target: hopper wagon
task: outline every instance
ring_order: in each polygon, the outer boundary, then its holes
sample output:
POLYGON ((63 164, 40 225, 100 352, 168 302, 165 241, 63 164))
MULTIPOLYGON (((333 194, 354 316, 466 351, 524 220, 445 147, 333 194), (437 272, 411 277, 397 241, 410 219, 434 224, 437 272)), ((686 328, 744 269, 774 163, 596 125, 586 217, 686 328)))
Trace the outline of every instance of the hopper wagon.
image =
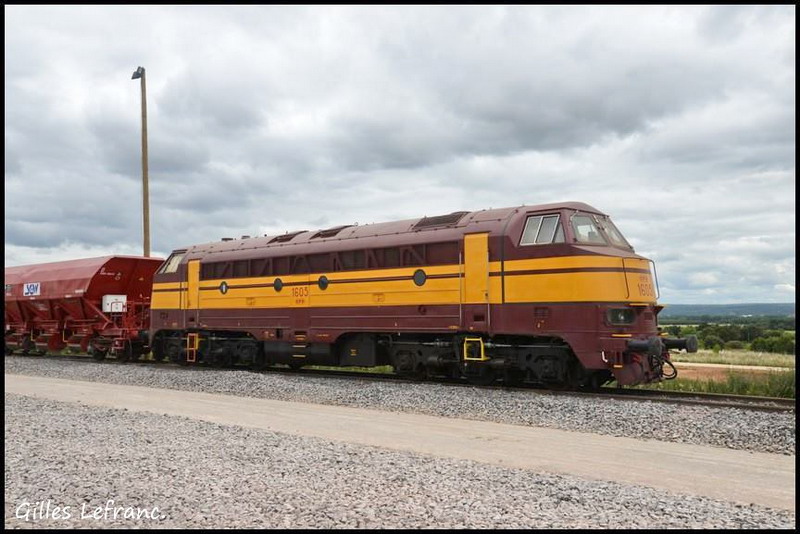
POLYGON ((5 353, 10 354, 17 351, 25 354, 55 352, 68 348, 75 351, 86 352, 99 360, 111 355, 121 360, 135 359, 149 351, 148 336, 150 303, 153 275, 162 263, 163 259, 131 256, 108 256, 102 257, 5 268, 5 353))

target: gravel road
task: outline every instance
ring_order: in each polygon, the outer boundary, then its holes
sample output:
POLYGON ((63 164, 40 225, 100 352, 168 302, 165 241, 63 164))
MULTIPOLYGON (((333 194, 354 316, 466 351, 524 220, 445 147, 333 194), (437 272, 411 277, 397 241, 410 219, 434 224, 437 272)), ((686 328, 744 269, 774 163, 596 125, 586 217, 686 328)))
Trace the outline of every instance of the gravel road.
POLYGON ((496 467, 465 461, 443 459, 172 417, 62 403, 6 394, 5 401, 5 527, 90 527, 363 528, 737 528, 795 528, 795 516, 791 512, 674 494, 642 487, 496 467), (152 512, 155 518, 125 519, 126 509, 152 512), (57 519, 51 512, 61 506, 57 519))
POLYGON ((14 356, 5 358, 5 372, 20 374, 215 393, 293 401, 350 406, 545 427, 626 437, 697 444, 791 455, 795 455, 795 415, 791 413, 769 413, 731 408, 712 408, 640 401, 629 401, 450 386, 428 383, 398 383, 278 373, 254 373, 242 370, 187 369, 145 364, 115 364, 14 356))

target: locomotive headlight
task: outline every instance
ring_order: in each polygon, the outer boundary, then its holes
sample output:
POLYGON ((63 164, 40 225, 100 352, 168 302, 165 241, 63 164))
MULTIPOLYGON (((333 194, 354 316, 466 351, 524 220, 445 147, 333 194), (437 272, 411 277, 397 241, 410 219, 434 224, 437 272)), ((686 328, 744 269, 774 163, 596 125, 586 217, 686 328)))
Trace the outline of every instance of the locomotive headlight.
POLYGON ((635 310, 630 308, 614 309, 609 309, 607 313, 608 322, 611 324, 620 325, 626 325, 635 322, 636 314, 635 310))

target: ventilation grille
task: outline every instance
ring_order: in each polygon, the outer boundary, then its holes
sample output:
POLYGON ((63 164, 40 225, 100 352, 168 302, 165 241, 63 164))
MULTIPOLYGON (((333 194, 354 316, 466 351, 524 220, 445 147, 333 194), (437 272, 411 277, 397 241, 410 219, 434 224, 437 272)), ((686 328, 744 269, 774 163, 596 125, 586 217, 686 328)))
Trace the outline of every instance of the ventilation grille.
POLYGON ((465 211, 460 212, 454 212, 450 214, 431 217, 426 217, 420 220, 413 228, 414 229, 430 228, 431 227, 452 225, 458 222, 469 212, 465 211))
POLYGON ((279 243, 291 241, 295 237, 300 234, 306 232, 304 231, 299 231, 278 236, 271 239, 268 243, 279 243))
POLYGON ((311 239, 332 237, 338 234, 342 230, 350 227, 354 225, 343 225, 328 229, 319 231, 311 237, 311 239))

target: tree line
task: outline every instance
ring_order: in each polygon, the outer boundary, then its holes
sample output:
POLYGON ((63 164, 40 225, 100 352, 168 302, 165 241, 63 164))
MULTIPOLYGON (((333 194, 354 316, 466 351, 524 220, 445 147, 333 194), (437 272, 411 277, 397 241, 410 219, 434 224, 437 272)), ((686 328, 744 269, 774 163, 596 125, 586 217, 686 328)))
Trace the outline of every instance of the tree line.
POLYGON ((707 320, 709 316, 701 317, 671 317, 660 321, 663 330, 671 336, 681 337, 692 334, 696 335, 702 348, 718 351, 722 349, 747 349, 755 351, 788 354, 795 354, 795 317, 715 317, 719 322, 707 320))

